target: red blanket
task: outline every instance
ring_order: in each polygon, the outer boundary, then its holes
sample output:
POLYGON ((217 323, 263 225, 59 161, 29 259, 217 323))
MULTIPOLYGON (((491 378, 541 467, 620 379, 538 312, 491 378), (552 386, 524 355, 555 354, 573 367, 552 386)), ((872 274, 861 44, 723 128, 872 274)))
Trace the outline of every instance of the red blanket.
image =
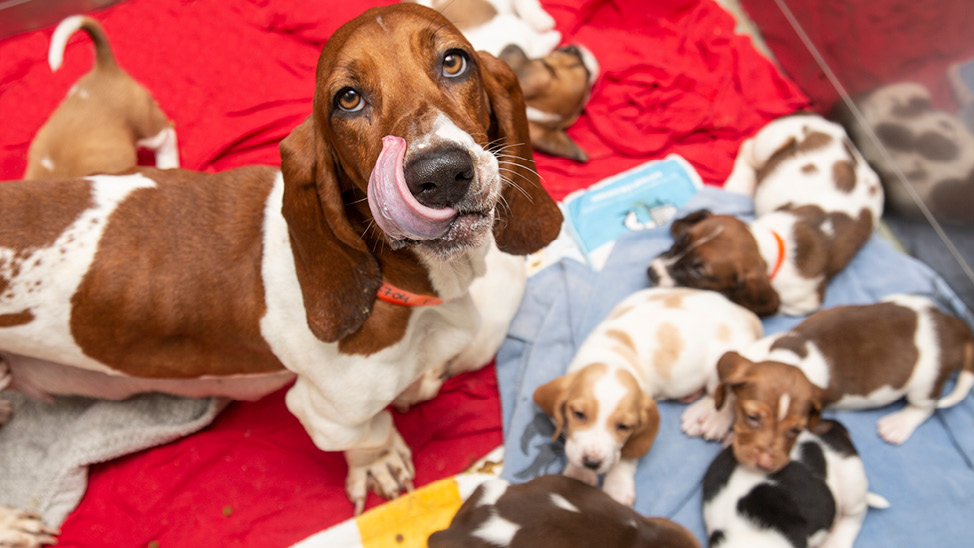
MULTIPOLYGON (((720 184, 729 172, 740 141, 774 118, 808 105, 804 95, 753 49, 749 39, 733 35, 734 20, 710 0, 588 0, 543 1, 568 41, 587 45, 604 69, 586 113, 569 132, 592 158, 586 165, 540 155, 536 159, 546 187, 557 198, 642 162, 676 152, 689 160, 708 184, 720 184)), ((282 391, 257 402, 234 403, 209 429, 181 441, 94 467, 85 499, 62 527, 61 546, 166 547, 211 546, 286 546, 352 515, 343 491, 345 465, 341 455, 318 452, 296 420, 285 409, 282 391)), ((103 22, 121 66, 151 90, 164 110, 176 121, 182 162, 185 168, 215 171, 252 163, 279 165, 278 142, 310 113, 315 64, 324 41, 342 23, 382 0, 362 2, 130 0, 93 14, 103 22)), ((501 442, 500 410, 493 367, 451 380, 438 398, 397 417, 397 425, 414 452, 418 486, 458 472, 501 442)), ((63 69, 52 75, 45 61, 52 28, 0 40, 0 181, 22 176, 29 141, 74 81, 91 67, 92 49, 87 39, 77 35, 68 45, 63 69)))

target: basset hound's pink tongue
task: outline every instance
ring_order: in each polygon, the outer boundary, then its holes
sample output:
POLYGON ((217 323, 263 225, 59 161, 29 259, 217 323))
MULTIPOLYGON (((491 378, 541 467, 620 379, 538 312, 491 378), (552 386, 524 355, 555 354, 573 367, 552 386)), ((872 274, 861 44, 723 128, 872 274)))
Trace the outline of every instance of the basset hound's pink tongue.
POLYGON ((457 211, 449 207, 438 209, 429 208, 418 202, 409 190, 404 177, 403 164, 406 148, 406 140, 395 136, 385 136, 383 140, 383 148, 370 176, 367 193, 370 209, 377 224, 389 237, 399 240, 409 239, 416 240, 425 240, 441 238, 446 234, 457 215, 457 211))

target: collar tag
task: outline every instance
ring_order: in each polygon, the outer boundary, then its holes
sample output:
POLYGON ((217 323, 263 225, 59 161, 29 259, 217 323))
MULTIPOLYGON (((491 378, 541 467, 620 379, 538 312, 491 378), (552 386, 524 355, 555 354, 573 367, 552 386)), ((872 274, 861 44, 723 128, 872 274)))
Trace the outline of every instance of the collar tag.
POLYGON ((434 306, 444 303, 441 299, 432 296, 416 294, 402 289, 390 284, 383 282, 377 292, 377 298, 390 303, 403 306, 434 306))

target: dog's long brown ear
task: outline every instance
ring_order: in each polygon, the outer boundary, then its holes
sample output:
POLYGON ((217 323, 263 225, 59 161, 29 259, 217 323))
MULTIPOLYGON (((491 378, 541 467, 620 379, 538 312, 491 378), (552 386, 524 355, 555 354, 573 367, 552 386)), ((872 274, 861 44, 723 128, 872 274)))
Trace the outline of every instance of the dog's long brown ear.
POLYGON ((736 287, 731 290, 728 296, 730 300, 743 306, 760 316, 768 316, 776 313, 780 305, 780 297, 773 288, 766 272, 765 266, 762 261, 760 265, 746 265, 747 270, 740 278, 736 287))
POLYGON ((660 416, 657 404, 652 398, 647 395, 643 394, 641 403, 640 416, 640 422, 621 449, 621 458, 633 459, 638 458, 648 453, 658 433, 660 422, 660 416))
POLYGON ((478 52, 481 76, 490 106, 491 118, 488 140, 492 149, 497 150, 501 176, 505 182, 503 190, 503 203, 499 206, 494 228, 495 239, 500 250, 513 254, 522 255, 536 252, 557 237, 561 227, 562 215, 557 205, 540 183, 533 158, 523 96, 516 76, 504 62, 485 52, 478 52))
POLYGON ((346 217, 331 156, 326 145, 316 133, 313 118, 309 117, 280 144, 284 185, 282 213, 287 223, 298 279, 301 288, 309 328, 318 338, 333 343, 358 329, 371 312, 381 279, 377 262, 346 217))
POLYGON ((534 402, 556 423, 556 430, 552 436, 552 440, 557 440, 566 424, 565 409, 565 403, 567 390, 573 378, 573 374, 569 374, 557 378, 537 388, 533 395, 534 402))

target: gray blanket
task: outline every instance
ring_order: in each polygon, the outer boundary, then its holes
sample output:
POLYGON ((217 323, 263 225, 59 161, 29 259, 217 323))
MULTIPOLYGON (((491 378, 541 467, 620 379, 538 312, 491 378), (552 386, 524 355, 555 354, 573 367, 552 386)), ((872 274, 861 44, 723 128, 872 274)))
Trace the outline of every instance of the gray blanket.
POLYGON ((89 465, 107 461, 114 458, 165 443, 199 430, 211 423, 226 403, 221 399, 189 399, 157 394, 148 394, 117 402, 75 397, 59 398, 52 404, 29 399, 19 393, 3 391, 0 397, 13 402, 14 413, 9 422, 0 428, 0 504, 37 512, 49 526, 59 526, 80 501, 86 489, 89 465))

